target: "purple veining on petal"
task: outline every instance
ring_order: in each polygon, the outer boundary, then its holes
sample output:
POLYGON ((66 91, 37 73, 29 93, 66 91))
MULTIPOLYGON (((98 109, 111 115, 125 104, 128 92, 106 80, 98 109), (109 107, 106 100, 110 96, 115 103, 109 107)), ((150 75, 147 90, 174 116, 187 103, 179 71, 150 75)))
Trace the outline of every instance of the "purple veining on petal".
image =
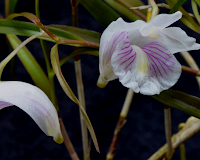
MULTIPOLYGON (((112 54, 113 53, 115 48, 119 42, 123 40, 125 35, 127 34, 124 34, 128 32, 124 31, 116 35, 114 33, 113 37, 114 35, 114 39, 113 39, 111 48, 109 52, 108 58, 106 62, 107 65, 110 61, 112 54)), ((112 38, 111 39, 112 41, 112 38)))
POLYGON ((132 64, 136 57, 136 53, 132 56, 135 56, 133 60, 127 65, 125 69, 127 69, 130 65, 131 64, 132 64))
POLYGON ((168 51, 168 49, 167 49, 163 46, 158 43, 158 42, 152 42, 146 45, 155 45, 159 46, 168 51))
POLYGON ((130 42, 129 45, 121 49, 122 50, 123 50, 130 47, 130 42))
POLYGON ((13 105, 14 104, 8 103, 10 102, 0 101, 0 108, 2 108, 13 105))
POLYGON ((128 61, 132 58, 134 57, 135 60, 136 54, 135 54, 133 55, 126 60, 121 63, 120 65, 121 65, 128 61))
POLYGON ((121 57, 120 57, 118 61, 131 54, 132 51, 131 51, 125 55, 121 57))
POLYGON ((132 47, 131 50, 129 50, 125 52, 119 53, 118 55, 129 53, 133 52, 132 51, 132 47))
POLYGON ((173 57, 169 56, 171 55, 164 52, 156 47, 148 46, 146 45, 142 47, 142 49, 147 47, 148 48, 152 48, 156 49, 166 55, 170 57, 171 58, 173 57))
POLYGON ((156 75, 157 78, 157 73, 153 64, 151 63, 152 66, 156 75))
POLYGON ((34 102, 35 103, 36 103, 45 110, 48 115, 50 115, 48 116, 44 113, 37 107, 35 105, 36 109, 37 109, 46 117, 49 122, 49 123, 51 126, 52 127, 54 125, 55 127, 55 123, 54 120, 52 116, 44 106, 38 102, 33 99, 29 98, 30 97, 22 96, 34 102), (53 124, 52 123, 50 119, 49 118, 49 117, 50 116, 52 120, 54 124, 53 124))
POLYGON ((150 54, 147 54, 154 64, 159 72, 162 78, 163 78, 163 76, 159 68, 155 62, 152 58, 152 57, 148 55, 150 54))
POLYGON ((150 53, 149 53, 145 51, 144 52, 148 55, 150 55, 155 58, 158 62, 161 61, 164 65, 168 67, 168 69, 172 71, 170 68, 170 67, 173 68, 175 67, 167 65, 164 61, 163 61, 157 57, 156 57, 150 53))
MULTIPOLYGON (((146 50, 150 51, 150 52, 154 53, 159 56, 166 60, 167 61, 168 61, 175 64, 175 62, 171 61, 157 53, 151 50, 147 49, 144 47, 142 47, 143 51, 146 50)), ((171 56, 170 58, 172 58, 171 56)))

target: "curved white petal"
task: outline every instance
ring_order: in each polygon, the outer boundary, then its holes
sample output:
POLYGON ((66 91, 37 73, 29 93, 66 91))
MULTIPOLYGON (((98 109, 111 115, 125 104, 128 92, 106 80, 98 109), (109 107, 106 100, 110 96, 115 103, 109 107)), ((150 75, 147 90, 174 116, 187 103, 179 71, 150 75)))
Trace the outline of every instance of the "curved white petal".
POLYGON ((100 77, 98 83, 101 84, 97 86, 99 86, 103 83, 105 83, 109 81, 117 78, 115 74, 113 73, 111 65, 111 58, 114 51, 119 42, 124 41, 124 38, 125 40, 127 36, 127 32, 123 31, 124 32, 119 32, 115 33, 112 35, 104 48, 100 46, 99 56, 100 66, 99 64, 100 73, 100 77))
POLYGON ((160 32, 160 41, 165 44, 165 45, 167 48, 172 54, 175 53, 183 51, 194 50, 199 50, 200 48, 200 44, 198 44, 196 43, 196 39, 192 37, 190 37, 186 34, 187 33, 180 28, 178 27, 170 27, 168 28, 162 29, 160 32))
POLYGON ((169 26, 180 19, 181 19, 182 15, 183 14, 179 11, 178 11, 173 14, 160 14, 151 19, 147 24, 150 25, 155 26, 157 28, 161 29, 165 28, 169 26))
POLYGON ((97 85, 102 88, 109 82, 107 81, 113 80, 117 78, 115 74, 113 73, 110 61, 115 48, 120 41, 123 40, 124 37, 123 37, 127 32, 128 31, 132 30, 136 30, 140 28, 142 24, 142 26, 146 25, 146 22, 139 20, 135 22, 129 23, 125 22, 122 18, 118 18, 117 20, 112 22, 104 31, 102 35, 100 41, 99 57, 100 65, 99 63, 100 76, 97 85), (117 36, 121 35, 120 36, 120 37, 117 36))
POLYGON ((180 19, 182 17, 182 13, 179 11, 175 12, 177 13, 171 14, 160 14, 156 16, 149 21, 146 26, 142 26, 140 27, 140 31, 142 35, 142 36, 149 37, 153 39, 157 39, 159 36, 159 32, 161 32, 161 30, 169 26, 180 19))
POLYGON ((125 86, 132 89, 137 93, 139 92, 146 95, 150 95, 159 94, 160 92, 169 88, 175 84, 179 78, 181 74, 181 66, 174 56, 161 44, 156 42, 152 42, 140 48, 140 47, 133 45, 123 51, 124 45, 122 41, 116 48, 111 60, 114 73, 118 76, 121 83, 125 86))
POLYGON ((63 138, 61 132, 57 113, 53 105, 43 91, 36 87, 27 83, 14 81, 10 81, 8 82, 0 82, 0 109, 13 105, 15 105, 20 108, 28 114, 37 124, 46 135, 51 136, 53 137, 54 141, 58 143, 62 143, 63 142, 63 138))

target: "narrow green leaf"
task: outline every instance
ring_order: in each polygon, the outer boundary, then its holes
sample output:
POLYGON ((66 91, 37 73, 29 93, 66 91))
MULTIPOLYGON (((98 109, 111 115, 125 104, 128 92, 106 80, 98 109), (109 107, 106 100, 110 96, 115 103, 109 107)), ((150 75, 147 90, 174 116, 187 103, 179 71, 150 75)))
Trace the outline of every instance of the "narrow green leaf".
POLYGON ((174 13, 188 0, 178 0, 178 1, 170 11, 170 13, 174 13))
POLYGON ((112 9, 106 4, 101 0, 79 0, 79 1, 90 13, 105 29, 112 21, 114 21, 119 18, 119 15, 112 9))
POLYGON ((15 12, 15 10, 18 0, 5 0, 5 7, 6 5, 5 10, 6 16, 10 14, 15 12))
MULTIPOLYGON (((181 19, 182 22, 188 27, 198 33, 200 33, 200 27, 190 15, 189 15, 181 6, 178 10, 182 12, 183 16, 181 19)), ((178 0, 165 0, 170 7, 172 8, 175 4, 177 1, 178 0)))
MULTIPOLYGON (((141 20, 145 20, 147 19, 142 18, 136 14, 129 8, 126 7, 122 4, 121 4, 115 0, 105 0, 105 2, 106 2, 112 7, 123 15, 130 19, 130 20, 135 21, 139 19, 141 20)), ((139 0, 123 0, 123 2, 127 4, 131 7, 136 7, 145 5, 139 0)), ((134 11, 139 12, 143 15, 144 18, 147 12, 145 11, 147 10, 140 10, 142 11, 136 10, 134 11)))
POLYGON ((196 2, 200 8, 200 1, 198 0, 196 0, 196 2))
POLYGON ((200 99, 196 97, 190 95, 183 92, 178 91, 170 89, 165 91, 164 91, 157 95, 151 96, 162 103, 167 105, 178 109, 183 111, 188 114, 195 117, 200 118, 200 99))
POLYGON ((195 0, 191 0, 191 1, 193 12, 199 24, 200 24, 200 16, 198 10, 197 4, 195 0))
MULTIPOLYGON (((100 34, 96 32, 90 31, 84 30, 86 29, 79 29, 72 27, 65 27, 67 26, 61 27, 62 29, 54 27, 47 27, 49 26, 45 27, 51 32, 57 36, 58 38, 63 39, 75 40, 82 41, 84 40, 99 44, 99 42, 100 34), (83 33, 86 33, 86 35, 83 35, 83 33)), ((12 34, 24 36, 28 36, 29 37, 37 34, 40 33, 39 27, 35 24, 32 23, 19 21, 13 20, 0 19, 0 33, 7 34, 12 34)), ((55 42, 53 39, 46 37, 40 37, 38 38, 46 40, 48 41, 55 42)), ((72 45, 74 44, 69 44, 72 45)))
MULTIPOLYGON (((29 74, 36 85, 46 93, 48 97, 50 97, 50 84, 48 79, 44 72, 38 63, 27 48, 25 47, 23 47, 17 54, 19 58, 23 64, 29 74)), ((14 49, 18 47, 21 43, 21 41, 14 35, 8 34, 7 37, 9 41, 13 48, 14 49)))
POLYGON ((88 129, 89 130, 95 146, 98 152, 99 152, 98 142, 97 141, 96 136, 93 129, 92 125, 87 114, 84 109, 81 105, 80 103, 69 86, 64 77, 61 70, 60 65, 58 53, 58 44, 56 44, 52 47, 51 52, 51 61, 53 69, 61 86, 63 90, 69 98, 77 104, 80 108, 82 114, 86 122, 88 129))
POLYGON ((54 27, 56 30, 60 30, 59 29, 68 33, 70 33, 79 37, 87 41, 93 42, 96 43, 98 43, 99 45, 100 41, 101 34, 97 32, 84 29, 68 26, 62 25, 48 25, 49 26, 47 28, 51 31, 55 33, 53 30, 54 27))

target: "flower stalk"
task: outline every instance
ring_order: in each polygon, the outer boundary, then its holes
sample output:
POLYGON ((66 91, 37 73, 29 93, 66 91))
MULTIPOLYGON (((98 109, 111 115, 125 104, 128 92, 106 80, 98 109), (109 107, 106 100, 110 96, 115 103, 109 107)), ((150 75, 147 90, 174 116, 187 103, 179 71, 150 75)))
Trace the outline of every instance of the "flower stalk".
MULTIPOLYGON (((78 98, 83 108, 86 110, 85 102, 85 98, 83 82, 82 77, 81 65, 81 61, 79 55, 77 55, 76 54, 74 63, 75 67, 75 70, 77 86, 78 98)), ((80 118, 81 128, 82 136, 83 150, 83 154, 84 160, 88 160, 90 156, 89 154, 88 145, 88 135, 87 126, 83 116, 81 112, 81 110, 79 110, 80 112, 80 118)), ((72 24, 74 27, 78 27, 78 3, 80 3, 76 0, 71 0, 72 12, 72 24)), ((79 48, 75 47, 74 46, 74 51, 75 51, 79 48)))
POLYGON ((114 134, 109 150, 106 157, 106 160, 113 160, 115 152, 115 151, 119 137, 123 127, 126 122, 126 118, 131 104, 134 93, 135 92, 131 89, 129 89, 126 96, 124 104, 122 108, 118 122, 114 132, 114 134))
MULTIPOLYGON (((192 69, 199 71, 199 68, 196 63, 192 56, 191 56, 189 52, 185 51, 184 51, 180 52, 180 53, 185 60, 192 69)), ((197 83, 198 81, 199 89, 200 87, 200 77, 196 77, 197 83)))
POLYGON ((170 107, 166 105, 164 105, 164 112, 165 128, 166 140, 168 145, 167 146, 167 154, 166 156, 168 160, 170 160, 173 154, 173 151, 171 139, 171 114, 170 107))
MULTIPOLYGON (((179 146, 180 153, 181 159, 182 160, 186 160, 186 156, 184 143, 181 143, 179 146)), ((178 127, 179 132, 185 125, 185 123, 180 123, 178 127)))
POLYGON ((63 136, 65 145, 69 153, 72 160, 79 160, 79 158, 73 146, 66 130, 62 120, 59 114, 59 119, 61 131, 63 136))

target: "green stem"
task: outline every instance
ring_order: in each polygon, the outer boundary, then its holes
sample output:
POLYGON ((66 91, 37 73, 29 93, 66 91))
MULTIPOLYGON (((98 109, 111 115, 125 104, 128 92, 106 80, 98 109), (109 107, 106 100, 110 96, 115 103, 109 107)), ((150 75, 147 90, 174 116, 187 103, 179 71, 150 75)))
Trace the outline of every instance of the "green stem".
POLYGON ((126 122, 126 118, 132 101, 132 99, 134 95, 134 91, 131 89, 129 89, 126 96, 123 107, 122 108, 118 122, 114 132, 113 138, 108 152, 106 158, 106 160, 113 160, 115 153, 115 151, 119 137, 123 127, 126 122))
POLYGON ((10 0, 5 0, 5 16, 8 16, 10 11, 9 12, 10 8, 10 0))
POLYGON ((39 5, 39 0, 35 0, 35 11, 36 15, 40 20, 40 16, 39 5))
MULTIPOLYGON (((50 83, 50 98, 57 111, 59 111, 59 108, 56 102, 55 86, 54 83, 54 75, 56 74, 52 74, 51 70, 52 68, 51 69, 50 56, 49 58, 50 52, 48 46, 46 42, 46 41, 40 39, 40 43, 42 47, 43 52, 46 64, 46 65, 48 76, 50 83)), ((35 0, 35 8, 36 16, 40 19, 39 1, 40 0, 35 0)))
MULTIPOLYGON (((76 55, 75 57, 75 61, 74 61, 76 77, 77 86, 78 98, 83 108, 86 110, 85 104, 85 100, 84 89, 82 77, 81 64, 80 58, 79 55, 76 55)), ((83 154, 84 160, 88 160, 90 156, 88 150, 88 135, 86 123, 82 114, 81 115, 81 110, 79 110, 80 112, 80 118, 81 128, 82 136, 83 150, 83 154)), ((72 12, 72 24, 74 27, 78 27, 78 1, 76 0, 71 0, 72 12)), ((74 46, 74 51, 75 51, 79 48, 75 47, 74 46)))
POLYGON ((43 33, 39 33, 39 34, 34 35, 28 38, 24 41, 14 50, 0 63, 0 81, 1 79, 2 73, 4 68, 9 61, 16 55, 18 51, 28 43, 34 39, 39 37, 42 36, 43 33))

